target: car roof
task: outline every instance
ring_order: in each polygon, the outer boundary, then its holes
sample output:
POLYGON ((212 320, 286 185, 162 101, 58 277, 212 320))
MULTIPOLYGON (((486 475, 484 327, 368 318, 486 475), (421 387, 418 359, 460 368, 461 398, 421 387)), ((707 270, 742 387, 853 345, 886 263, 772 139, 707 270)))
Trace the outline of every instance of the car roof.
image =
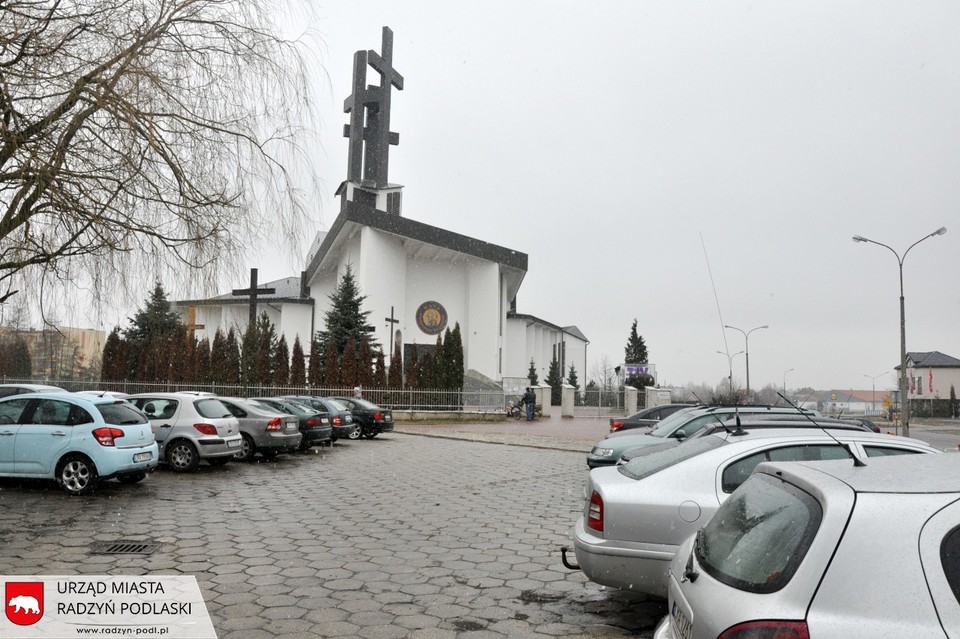
POLYGON ((852 466, 848 460, 808 462, 765 462, 759 465, 755 472, 761 472, 781 478, 802 486, 806 484, 813 486, 838 482, 845 484, 857 492, 900 494, 940 493, 960 494, 960 454, 946 453, 939 455, 906 455, 868 458, 863 466, 852 466))
POLYGON ((2 401, 12 400, 35 399, 49 399, 61 401, 66 401, 80 404, 85 403, 95 405, 113 404, 123 402, 124 400, 109 396, 105 397, 74 393, 66 392, 52 391, 48 392, 25 393, 17 395, 13 395, 1 398, 2 401))
POLYGON ((63 393, 70 392, 60 387, 50 385, 27 383, 7 383, 3 384, 0 384, 0 388, 16 388, 29 389, 38 392, 48 392, 50 393, 57 392, 63 393))

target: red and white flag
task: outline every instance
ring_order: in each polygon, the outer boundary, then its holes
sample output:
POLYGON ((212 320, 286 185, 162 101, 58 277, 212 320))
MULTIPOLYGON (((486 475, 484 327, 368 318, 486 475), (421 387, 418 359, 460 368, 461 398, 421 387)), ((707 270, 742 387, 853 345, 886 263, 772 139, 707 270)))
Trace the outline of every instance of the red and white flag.
POLYGON ((933 393, 934 389, 933 384, 933 375, 932 368, 929 368, 929 392, 933 393))

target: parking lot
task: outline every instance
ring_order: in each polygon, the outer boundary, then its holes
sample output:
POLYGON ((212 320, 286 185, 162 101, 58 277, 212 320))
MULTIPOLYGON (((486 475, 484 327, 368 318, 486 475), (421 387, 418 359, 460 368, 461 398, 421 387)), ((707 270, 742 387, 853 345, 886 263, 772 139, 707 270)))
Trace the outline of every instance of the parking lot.
POLYGON ((666 604, 605 590, 561 566, 558 547, 569 543, 569 530, 581 507, 585 448, 575 452, 539 446, 533 428, 526 431, 527 445, 512 445, 494 432, 484 438, 503 444, 396 433, 370 440, 338 442, 334 448, 252 464, 232 463, 222 469, 203 465, 197 474, 176 474, 162 468, 140 485, 126 486, 107 481, 95 495, 71 499, 46 483, 0 481, 0 571, 6 575, 57 574, 195 574, 219 637, 437 637, 649 637, 666 604), (124 540, 160 544, 151 555, 95 554, 94 544, 124 540))

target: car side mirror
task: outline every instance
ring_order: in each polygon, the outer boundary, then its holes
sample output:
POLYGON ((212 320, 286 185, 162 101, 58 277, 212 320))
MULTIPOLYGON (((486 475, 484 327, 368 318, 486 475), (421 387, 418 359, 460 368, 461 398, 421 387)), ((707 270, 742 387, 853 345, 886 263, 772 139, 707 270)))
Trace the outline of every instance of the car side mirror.
POLYGON ((673 437, 681 441, 687 438, 687 434, 684 430, 680 429, 673 434, 673 437))

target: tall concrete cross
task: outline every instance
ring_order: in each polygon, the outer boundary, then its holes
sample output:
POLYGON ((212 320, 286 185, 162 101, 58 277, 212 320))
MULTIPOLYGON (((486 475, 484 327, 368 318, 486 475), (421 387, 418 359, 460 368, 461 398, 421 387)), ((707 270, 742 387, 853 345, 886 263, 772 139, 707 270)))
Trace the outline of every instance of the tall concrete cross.
POLYGON ((388 183, 388 168, 389 146, 399 144, 399 134, 390 132, 390 113, 392 88, 403 89, 403 78, 392 65, 393 32, 387 27, 383 27, 382 40, 382 55, 372 50, 356 52, 354 58, 353 93, 344 101, 344 112, 350 114, 350 124, 344 126, 344 136, 350 139, 348 154, 348 180, 355 181, 366 180, 382 187, 388 183), (380 86, 366 85, 366 67, 368 63, 381 77, 380 86))
POLYGON ((249 296, 249 320, 251 326, 256 323, 257 296, 261 294, 272 294, 277 291, 273 288, 258 288, 257 282, 258 274, 258 269, 251 267, 250 280, 250 285, 248 289, 236 289, 232 290, 232 295, 243 296, 249 296))
POLYGON ((391 306, 391 312, 390 317, 385 318, 385 320, 388 324, 388 329, 390 333, 390 356, 392 357, 393 353, 394 335, 393 328, 395 324, 399 323, 400 320, 394 317, 394 308, 395 307, 391 306))

